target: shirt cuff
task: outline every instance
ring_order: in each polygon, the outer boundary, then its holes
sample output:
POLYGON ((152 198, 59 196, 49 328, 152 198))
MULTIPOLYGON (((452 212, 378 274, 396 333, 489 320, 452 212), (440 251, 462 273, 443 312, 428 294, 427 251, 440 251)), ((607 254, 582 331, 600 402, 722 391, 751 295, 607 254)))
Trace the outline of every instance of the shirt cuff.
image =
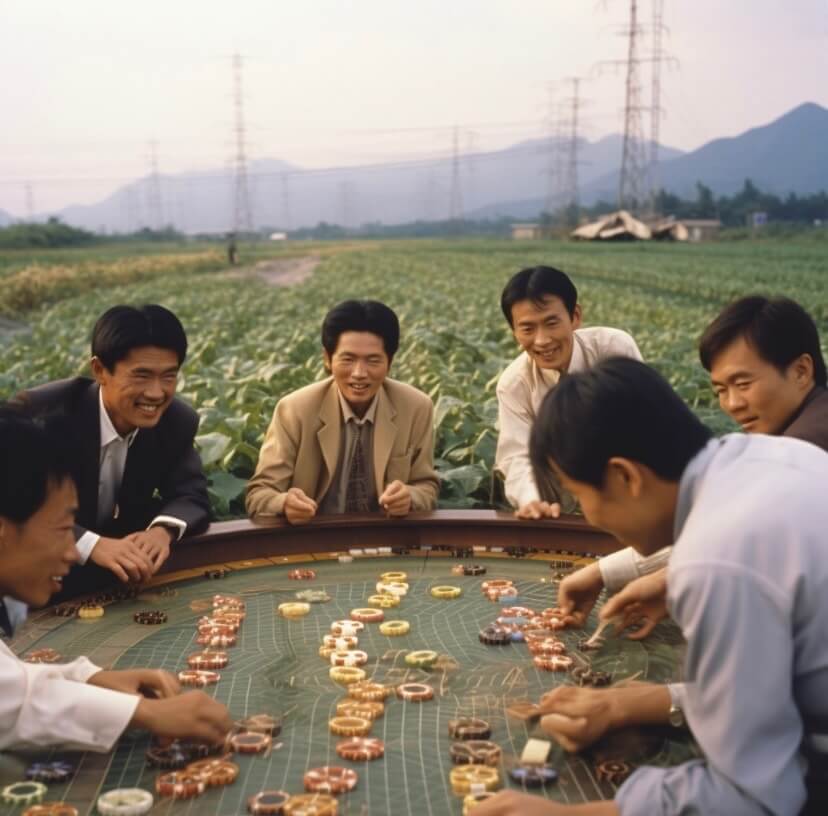
POLYGON ((684 683, 672 683, 667 686, 671 701, 671 705, 680 709, 684 712, 686 708, 685 704, 686 688, 684 683))
POLYGON ((629 547, 601 558, 598 562, 604 585, 610 593, 615 593, 637 578, 653 573, 666 565, 669 559, 671 548, 666 547, 648 556, 641 556, 633 547, 629 547))
POLYGON ((94 548, 100 539, 99 535, 90 531, 86 531, 76 543, 76 548, 80 556, 80 563, 85 564, 88 560, 94 548))
POLYGON ((146 529, 150 529, 154 526, 174 527, 178 532, 177 536, 175 540, 180 540, 186 531, 187 527, 187 523, 174 517, 165 515, 159 515, 152 520, 146 529))

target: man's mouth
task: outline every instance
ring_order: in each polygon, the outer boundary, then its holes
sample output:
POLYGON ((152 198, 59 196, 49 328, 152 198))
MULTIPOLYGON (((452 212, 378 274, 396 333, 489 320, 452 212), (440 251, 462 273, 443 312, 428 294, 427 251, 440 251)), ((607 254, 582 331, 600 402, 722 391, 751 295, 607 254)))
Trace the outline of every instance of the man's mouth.
POLYGON ((157 416, 162 407, 163 403, 158 404, 144 403, 136 403, 136 406, 140 412, 149 417, 157 416))
POLYGON ((353 391, 357 393, 362 393, 366 392, 369 388, 369 384, 365 383, 366 384, 360 384, 350 383, 349 388, 353 391))

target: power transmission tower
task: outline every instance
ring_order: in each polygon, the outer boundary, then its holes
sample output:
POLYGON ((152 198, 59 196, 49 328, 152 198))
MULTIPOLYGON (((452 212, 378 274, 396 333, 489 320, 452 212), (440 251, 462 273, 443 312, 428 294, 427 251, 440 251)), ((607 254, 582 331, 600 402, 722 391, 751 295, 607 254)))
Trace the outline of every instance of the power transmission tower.
POLYGON ((577 220, 579 205, 578 155, 579 141, 579 111, 581 106, 580 91, 580 78, 571 78, 572 88, 572 95, 567 101, 569 109, 568 132, 568 145, 566 167, 563 188, 563 205, 572 211, 572 219, 577 220))
POLYGON ((149 141, 149 153, 150 169, 149 184, 147 194, 147 204, 151 228, 158 230, 162 230, 164 223, 164 219, 160 176, 158 166, 158 142, 154 140, 149 141))
POLYGON ((547 177, 547 183, 544 212, 551 215, 555 208, 556 199, 560 192, 561 183, 560 119, 557 113, 557 98, 553 83, 548 83, 548 111, 546 123, 547 139, 548 164, 546 173, 547 177))
POLYGON ((659 158, 660 120, 662 112, 661 103, 661 66, 666 58, 662 49, 662 35, 665 30, 663 22, 663 0, 652 0, 652 66, 651 89, 651 123, 649 163, 648 169, 650 200, 650 211, 654 216, 656 212, 656 201, 660 188, 659 158))
POLYGON ((28 222, 31 223, 34 221, 34 209, 35 211, 34 201, 33 186, 31 182, 26 182, 25 187, 26 209, 28 222))
POLYGON ((236 149, 235 160, 235 183, 233 232, 238 233, 243 226, 250 233, 253 229, 253 222, 251 210, 247 176, 246 141, 246 134, 244 118, 242 75, 243 65, 243 58, 236 52, 233 57, 235 125, 234 129, 236 149))
POLYGON ((642 61, 638 53, 638 40, 642 32, 638 22, 638 0, 630 0, 630 21, 627 33, 628 43, 624 116, 624 132, 619 190, 619 208, 633 210, 642 203, 646 182, 646 166, 645 147, 643 137, 642 114, 645 110, 641 103, 641 93, 640 66, 642 61))
POLYGON ((452 173, 449 204, 449 219, 453 222, 461 222, 463 219, 463 204, 460 171, 459 136, 459 130, 456 126, 453 131, 452 166, 452 173))
POLYGON ((284 231, 289 232, 291 228, 291 220, 290 197, 288 174, 284 170, 281 174, 282 203, 283 211, 284 231))
POLYGON ((466 148, 467 154, 466 158, 467 176, 467 181, 465 198, 470 207, 474 208, 475 176, 476 166, 475 157, 478 135, 475 131, 466 130, 466 148))

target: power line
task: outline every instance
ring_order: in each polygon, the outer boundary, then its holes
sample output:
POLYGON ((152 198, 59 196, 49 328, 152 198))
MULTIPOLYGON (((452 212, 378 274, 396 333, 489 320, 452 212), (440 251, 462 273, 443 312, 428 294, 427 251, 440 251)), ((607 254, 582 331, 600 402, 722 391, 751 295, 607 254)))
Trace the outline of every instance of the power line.
POLYGON ((233 231, 238 233, 243 226, 248 231, 253 231, 253 221, 251 211, 247 176, 246 141, 246 135, 244 118, 242 76, 243 66, 243 59, 240 54, 234 53, 233 61, 235 125, 234 129, 236 146, 235 163, 234 214, 233 231))

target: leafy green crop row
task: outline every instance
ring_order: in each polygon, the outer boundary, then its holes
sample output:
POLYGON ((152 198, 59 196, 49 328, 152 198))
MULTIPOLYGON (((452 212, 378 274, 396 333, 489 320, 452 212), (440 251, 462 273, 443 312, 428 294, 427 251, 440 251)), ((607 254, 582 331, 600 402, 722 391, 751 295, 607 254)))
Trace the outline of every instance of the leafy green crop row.
POLYGON ((219 515, 242 514, 241 492, 255 465, 261 440, 279 396, 323 376, 318 328, 329 306, 348 297, 370 297, 385 301, 399 313, 404 335, 391 374, 428 392, 435 401, 436 457, 443 480, 440 502, 443 507, 481 506, 491 502, 496 413, 495 382, 517 350, 499 308, 499 293, 508 276, 526 264, 553 263, 570 272, 578 286, 586 325, 610 325, 631 331, 646 358, 664 373, 682 396, 718 432, 732 427, 715 405, 706 374, 698 363, 694 342, 706 324, 731 297, 754 291, 787 294, 802 301, 817 318, 823 338, 828 338, 828 256, 821 247, 787 245, 611 246, 480 241, 389 243, 327 257, 308 282, 289 289, 274 288, 255 280, 238 280, 216 275, 169 274, 138 284, 98 290, 57 303, 29 315, 32 331, 0 347, 0 396, 24 386, 84 371, 90 327, 98 314, 114 302, 160 302, 177 311, 188 331, 192 347, 181 378, 180 392, 202 415, 199 445, 211 479, 212 499, 219 515))

